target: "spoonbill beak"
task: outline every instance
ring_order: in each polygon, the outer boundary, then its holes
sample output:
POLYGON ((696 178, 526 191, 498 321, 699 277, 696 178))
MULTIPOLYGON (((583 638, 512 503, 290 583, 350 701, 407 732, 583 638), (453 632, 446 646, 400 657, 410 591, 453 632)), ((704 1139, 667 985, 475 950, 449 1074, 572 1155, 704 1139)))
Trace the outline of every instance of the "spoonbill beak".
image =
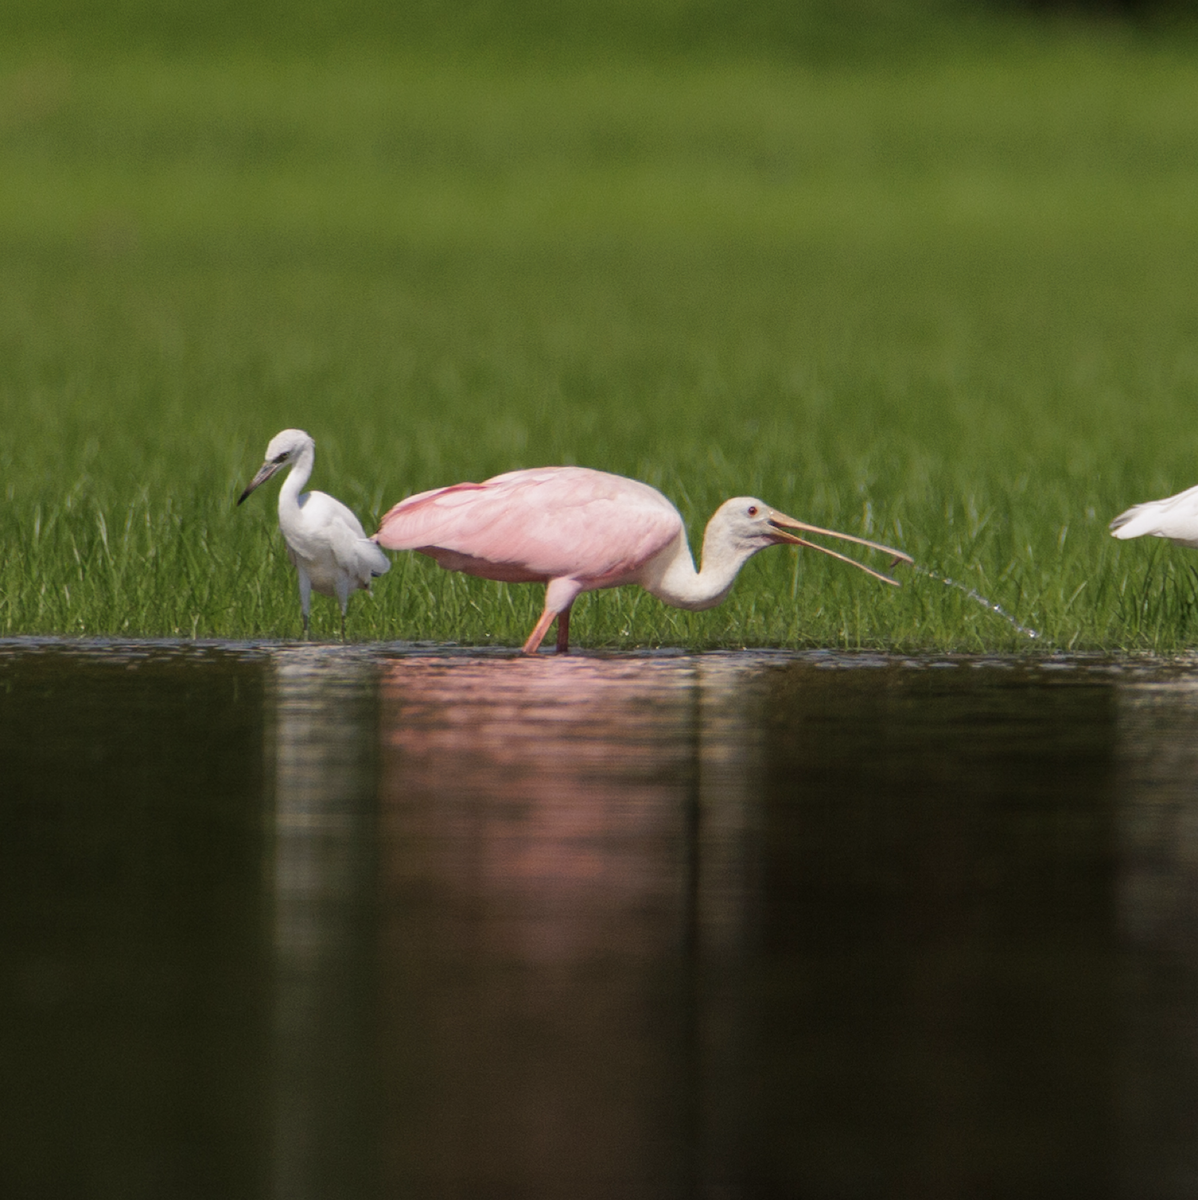
POLYGON ((790 532, 795 530, 814 535, 831 537, 854 543, 891 556, 891 567, 900 563, 913 564, 913 559, 902 551, 859 537, 810 525, 771 509, 767 518, 775 542, 802 546, 819 551, 858 568, 880 581, 899 587, 899 582, 888 575, 879 572, 856 560, 790 532))
POLYGON ((265 462, 237 500, 237 505, 241 504, 253 491, 264 483, 276 473, 285 464, 286 460, 281 461, 269 461, 265 462))

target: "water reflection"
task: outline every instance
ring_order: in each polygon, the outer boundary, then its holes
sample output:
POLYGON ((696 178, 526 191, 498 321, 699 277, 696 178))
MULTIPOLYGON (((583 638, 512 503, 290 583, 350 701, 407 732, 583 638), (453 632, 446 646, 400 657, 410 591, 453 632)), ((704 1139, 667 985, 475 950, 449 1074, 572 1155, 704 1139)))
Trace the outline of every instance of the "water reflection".
POLYGON ((374 956, 375 722, 374 665, 364 659, 314 646, 283 650, 274 657, 272 698, 274 789, 272 884, 274 905, 273 942, 275 960, 272 1194, 286 1200, 367 1195, 376 1175, 371 1103, 370 996, 374 956))
POLYGON ((1120 1038, 1124 1084, 1120 1096, 1120 1167, 1126 1195, 1191 1196, 1198 1185, 1198 998, 1198 679, 1185 678, 1136 684, 1118 689, 1119 780, 1118 917, 1125 948, 1122 981, 1124 999, 1120 1038))
POLYGON ((587 1196, 872 1197, 1050 1195, 1189 1197, 1198 1178, 1198 749, 1198 677, 1190 665, 1050 661, 1037 664, 781 654, 535 659, 408 655, 395 648, 0 643, 0 1121, 0 1194, 23 1196, 587 1196))
POLYGON ((1115 946, 1110 871, 1114 809, 1112 689, 1107 679, 946 665, 821 675, 798 663, 774 677, 763 808, 761 952, 753 967, 768 983, 752 1007, 759 1041, 748 1065, 758 1098, 751 1167, 784 1194, 898 1196, 1109 1195, 1116 1072, 1115 946))
POLYGON ((733 881, 742 866, 755 737, 752 667, 733 658, 707 660, 519 661, 497 664, 402 660, 388 665, 382 681, 385 995, 394 1019, 386 1051, 397 1090, 391 1098, 390 1179, 415 1194, 660 1195, 705 1170, 707 1098, 718 1098, 715 1057, 706 1055, 698 960, 735 951, 746 890, 733 881))
POLYGON ((216 650, 10 645, 0 649, 0 1168, 0 1193, 7 1197, 248 1196, 260 1191, 267 1126, 269 991, 261 974, 264 956, 262 870, 267 850, 262 836, 264 703, 261 660, 216 650))

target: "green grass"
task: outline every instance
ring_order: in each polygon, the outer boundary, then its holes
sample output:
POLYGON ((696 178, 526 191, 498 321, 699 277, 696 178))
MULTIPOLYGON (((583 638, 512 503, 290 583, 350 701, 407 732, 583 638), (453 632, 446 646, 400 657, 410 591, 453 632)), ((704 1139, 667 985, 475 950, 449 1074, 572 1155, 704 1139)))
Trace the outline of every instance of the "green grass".
MULTIPOLYGON (((297 636, 298 602, 275 523, 273 485, 233 507, 278 428, 307 427, 319 444, 314 484, 350 503, 367 525, 408 492, 522 466, 573 461, 647 479, 679 504, 696 544, 707 516, 725 496, 750 492, 803 519, 894 542, 927 567, 977 589, 1044 636, 1033 648, 1178 650, 1198 636, 1198 555, 1160 543, 1114 543, 1105 523, 1127 505, 1198 483, 1198 48, 1116 29, 1059 28, 1034 40, 1023 26, 995 26, 995 37, 884 62, 765 54, 518 56, 346 45, 321 56, 273 55, 252 40, 169 56, 143 47, 93 54, 81 43, 28 36, 6 45, 0 85, 0 634, 297 636)), ((898 593, 811 552, 770 551, 751 562, 721 609, 686 615, 630 589, 580 599, 573 628, 582 646, 820 645, 987 650, 1028 649, 1027 639, 958 592, 916 575, 898 593)), ((373 596, 351 601, 351 637, 519 644, 537 617, 542 591, 450 576, 418 556, 400 556, 373 596)), ((336 634, 334 603, 314 598, 314 633, 336 634)))

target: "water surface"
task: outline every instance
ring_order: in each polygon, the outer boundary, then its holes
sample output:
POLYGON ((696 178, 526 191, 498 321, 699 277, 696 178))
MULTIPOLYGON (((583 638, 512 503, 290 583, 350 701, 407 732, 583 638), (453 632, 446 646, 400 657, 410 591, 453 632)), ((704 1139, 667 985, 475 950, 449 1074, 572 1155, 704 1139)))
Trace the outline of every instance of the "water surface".
POLYGON ((0 1191, 19 1197, 724 1197, 1193 1196, 1198 1186, 1198 664, 1056 659, 1029 662, 783 653, 518 657, 389 647, 0 641, 0 1078, 4 1078, 0 1191))

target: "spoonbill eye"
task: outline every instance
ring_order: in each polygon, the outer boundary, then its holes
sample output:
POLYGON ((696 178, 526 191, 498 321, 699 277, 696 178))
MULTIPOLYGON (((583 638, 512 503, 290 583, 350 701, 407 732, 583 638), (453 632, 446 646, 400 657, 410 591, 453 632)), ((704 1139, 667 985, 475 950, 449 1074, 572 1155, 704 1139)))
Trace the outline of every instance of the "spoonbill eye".
POLYGON ((747 511, 749 516, 753 517, 757 515, 759 511, 757 505, 750 505, 747 511))

